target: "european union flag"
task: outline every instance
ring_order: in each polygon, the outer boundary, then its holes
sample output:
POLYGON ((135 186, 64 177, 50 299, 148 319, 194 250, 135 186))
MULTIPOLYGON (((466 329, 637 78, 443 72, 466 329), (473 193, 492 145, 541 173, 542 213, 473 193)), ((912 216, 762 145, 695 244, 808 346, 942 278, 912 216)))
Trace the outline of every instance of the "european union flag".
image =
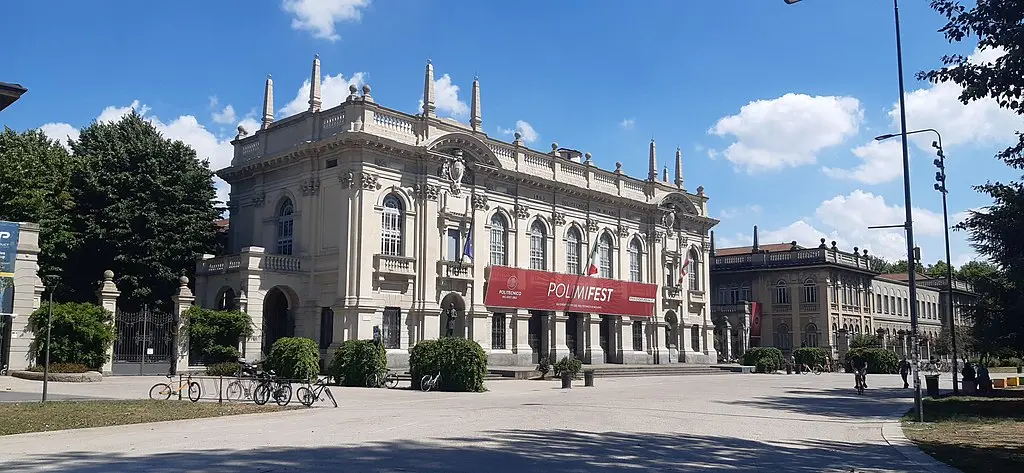
POLYGON ((463 249, 462 256, 463 258, 468 257, 472 260, 473 258, 473 228, 471 224, 468 232, 463 249))

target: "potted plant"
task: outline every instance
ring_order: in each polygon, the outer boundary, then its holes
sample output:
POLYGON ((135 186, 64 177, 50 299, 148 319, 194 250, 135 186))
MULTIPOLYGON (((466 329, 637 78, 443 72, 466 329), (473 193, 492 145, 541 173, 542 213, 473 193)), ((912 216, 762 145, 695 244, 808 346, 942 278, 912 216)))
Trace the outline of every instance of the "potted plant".
POLYGON ((561 360, 554 365, 555 375, 561 377, 562 383, 562 388, 571 388, 571 382, 577 375, 582 368, 582 362, 570 355, 562 358, 561 360))
POLYGON ((536 369, 540 374, 540 379, 544 380, 546 376, 551 370, 551 365, 547 357, 541 357, 539 361, 536 369))

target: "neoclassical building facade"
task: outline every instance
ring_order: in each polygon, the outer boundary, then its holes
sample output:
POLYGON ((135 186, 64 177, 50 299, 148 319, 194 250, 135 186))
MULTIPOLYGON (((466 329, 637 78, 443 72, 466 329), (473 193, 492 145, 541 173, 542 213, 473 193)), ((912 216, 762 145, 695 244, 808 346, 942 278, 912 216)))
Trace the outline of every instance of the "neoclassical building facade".
POLYGON ((483 133, 479 82, 474 80, 469 124, 435 115, 433 67, 426 65, 422 113, 412 115, 378 105, 369 86, 351 87, 347 100, 331 109, 321 109, 319 58, 313 64, 308 111, 274 121, 273 82, 266 80, 262 128, 251 134, 240 128, 231 165, 217 173, 231 185, 228 256, 205 256, 197 263, 196 302, 214 308, 239 308, 250 314, 257 328, 243 348, 247 359, 260 358, 280 336, 303 336, 317 341, 325 358, 345 340, 381 337, 393 367, 407 364, 408 350, 418 342, 447 335, 474 339, 485 349, 491 365, 528 366, 547 356, 554 361, 570 353, 588 363, 706 363, 716 361, 708 297, 708 232, 718 222, 706 216, 708 197, 701 186, 691 193, 684 185, 681 154, 676 152, 674 182, 668 180, 667 166, 659 181, 655 142, 647 149, 648 175, 642 179, 627 176, 618 162, 614 171, 599 169, 588 154, 552 144, 549 153, 529 149, 518 134, 510 144, 483 133))

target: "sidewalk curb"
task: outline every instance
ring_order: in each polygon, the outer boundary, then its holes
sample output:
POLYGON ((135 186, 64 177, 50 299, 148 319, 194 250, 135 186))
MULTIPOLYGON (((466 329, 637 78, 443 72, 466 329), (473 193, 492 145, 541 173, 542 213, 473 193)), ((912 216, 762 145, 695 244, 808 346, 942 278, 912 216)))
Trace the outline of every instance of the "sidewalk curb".
POLYGON ((920 449, 904 435, 901 422, 898 420, 883 423, 882 428, 882 436, 886 442, 908 460, 916 464, 925 470, 934 473, 962 473, 961 471, 937 460, 920 449))

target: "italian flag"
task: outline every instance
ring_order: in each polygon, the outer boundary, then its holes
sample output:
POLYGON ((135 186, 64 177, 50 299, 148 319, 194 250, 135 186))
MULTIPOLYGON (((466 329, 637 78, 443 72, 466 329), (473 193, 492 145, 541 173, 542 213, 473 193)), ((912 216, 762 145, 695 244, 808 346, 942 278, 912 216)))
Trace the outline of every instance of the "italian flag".
POLYGON ((691 262, 689 255, 688 254, 681 267, 679 282, 680 285, 683 285, 687 276, 691 262))
POLYGON ((596 238, 594 243, 590 257, 590 262, 589 266, 587 270, 587 275, 592 276, 598 273, 598 268, 597 264, 598 256, 598 241, 596 238))

